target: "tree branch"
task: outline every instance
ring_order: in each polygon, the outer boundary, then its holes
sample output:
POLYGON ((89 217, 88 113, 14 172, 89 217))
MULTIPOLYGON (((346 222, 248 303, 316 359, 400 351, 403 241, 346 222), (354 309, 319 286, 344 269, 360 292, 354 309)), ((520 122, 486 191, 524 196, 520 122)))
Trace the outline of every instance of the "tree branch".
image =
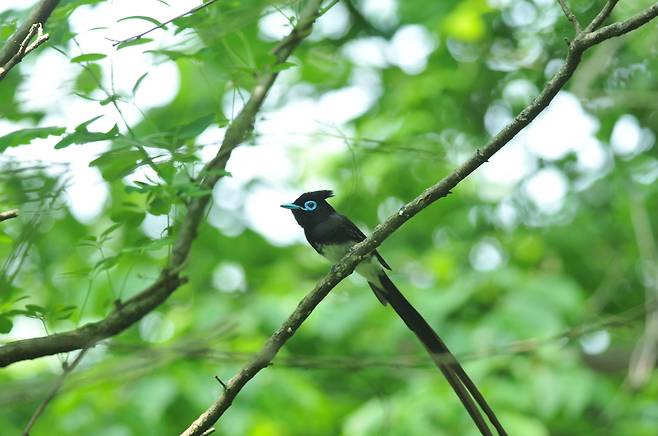
POLYGON ((31 12, 25 21, 7 41, 4 46, 0 51, 0 80, 5 77, 9 70, 21 61, 23 57, 40 45, 48 39, 48 35, 39 32, 39 36, 35 42, 30 45, 29 41, 37 30, 34 26, 40 24, 42 28, 54 9, 58 4, 60 0, 42 0, 31 12))
MULTIPOLYGON (((0 347, 0 368, 16 362, 93 346, 98 341, 116 335, 132 325, 167 299, 179 286, 188 280, 179 276, 184 266, 210 198, 210 193, 196 198, 189 202, 186 215, 173 248, 171 259, 156 282, 119 306, 116 310, 103 320, 66 332, 43 337, 14 341, 0 347)), ((255 116, 279 73, 276 71, 263 74, 259 82, 251 91, 251 96, 243 108, 228 128, 218 154, 206 164, 196 180, 202 189, 210 190, 223 175, 227 163, 233 150, 243 142, 253 130, 255 116)), ((311 0, 300 16, 298 23, 293 29, 273 50, 276 57, 275 65, 284 62, 311 31, 313 23, 319 17, 321 0, 311 0)))
POLYGON ((292 313, 265 343, 259 353, 234 376, 226 383, 226 387, 216 401, 193 422, 181 435, 186 436, 199 435, 212 426, 230 406, 243 387, 260 371, 271 364, 274 357, 287 340, 291 338, 316 307, 340 281, 352 273, 358 264, 404 223, 437 200, 449 194, 452 189, 496 153, 542 112, 572 76, 581 59, 582 55, 588 48, 607 39, 629 32, 654 18, 658 12, 658 3, 623 22, 608 26, 592 34, 586 33, 577 34, 570 46, 564 63, 557 73, 551 78, 539 95, 504 128, 490 140, 483 149, 479 150, 464 163, 447 176, 434 185, 428 188, 417 197, 376 227, 371 236, 356 245, 320 280, 312 291, 305 296, 292 313))
POLYGON ((11 209, 13 210, 3 211, 5 212, 0 212, 0 222, 17 217, 19 213, 19 209, 11 209))
POLYGON ((610 38, 621 36, 636 29, 654 19, 658 14, 658 3, 655 3, 650 7, 642 11, 623 21, 608 25, 590 33, 586 33, 583 39, 584 43, 589 47, 610 38))
POLYGON ((590 23, 585 30, 587 32, 591 32, 599 28, 602 23, 607 19, 618 2, 620 0, 608 0, 604 6, 601 10, 590 23))
POLYGON ((581 28, 580 23, 579 23, 577 18, 567 4, 565 0, 558 0, 558 2, 565 15, 570 22, 571 22, 574 27, 577 34, 581 32, 581 28))
POLYGON ((21 43, 17 52, 5 65, 0 67, 0 80, 4 79, 11 69, 23 60, 24 57, 49 39, 49 34, 43 34, 43 27, 41 23, 37 23, 32 25, 25 39, 21 43), (35 34, 37 35, 36 39, 32 42, 30 42, 35 34))

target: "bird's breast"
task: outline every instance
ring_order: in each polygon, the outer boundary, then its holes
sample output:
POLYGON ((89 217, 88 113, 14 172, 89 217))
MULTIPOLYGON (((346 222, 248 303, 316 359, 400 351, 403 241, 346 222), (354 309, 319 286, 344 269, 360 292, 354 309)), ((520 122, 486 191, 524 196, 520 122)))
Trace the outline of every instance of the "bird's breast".
POLYGON ((354 244, 352 243, 342 243, 332 244, 318 244, 318 251, 326 258, 330 261, 335 263, 339 261, 349 250, 354 244))

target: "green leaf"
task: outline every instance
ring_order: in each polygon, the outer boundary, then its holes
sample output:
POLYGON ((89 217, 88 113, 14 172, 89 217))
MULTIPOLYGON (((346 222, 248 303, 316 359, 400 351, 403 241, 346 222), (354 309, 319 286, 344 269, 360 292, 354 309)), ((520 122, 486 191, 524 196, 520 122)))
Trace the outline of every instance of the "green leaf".
POLYGON ((15 32, 17 23, 15 19, 4 24, 0 27, 0 40, 5 40, 7 39, 15 32))
POLYGON ((292 62, 283 62, 273 65, 270 70, 272 72, 279 72, 296 66, 298 65, 292 62))
POLYGON ((149 203, 148 212, 154 215, 166 215, 170 210, 172 205, 169 200, 160 195, 153 198, 149 203))
POLYGON ((103 59, 107 57, 105 54, 97 53, 88 53, 73 58, 71 59, 71 63, 76 63, 91 62, 103 59))
POLYGON ((143 221, 145 217, 145 213, 143 212, 131 209, 120 209, 120 210, 110 215, 111 220, 118 223, 122 223, 132 227, 136 227, 143 221))
POLYGON ((12 320, 4 316, 0 315, 0 333, 2 334, 6 334, 10 332, 12 330, 13 324, 12 320))
POLYGON ((75 80, 74 87, 75 90, 83 94, 87 95, 91 93, 99 87, 99 82, 102 82, 103 76, 103 70, 99 64, 92 63, 87 65, 81 69, 75 80))
POLYGON ((98 238, 102 241, 105 241, 109 236, 110 235, 122 225, 118 224, 113 224, 101 233, 100 238, 98 238))
POLYGON ((145 244, 132 247, 128 247, 121 250, 121 253, 138 253, 146 251, 153 251, 168 247, 173 244, 173 239, 168 237, 160 239, 152 240, 144 240, 145 244))
POLYGON ((116 255, 118 256, 113 256, 104 258, 98 262, 93 266, 94 270, 101 271, 108 270, 117 265, 120 259, 120 256, 116 255))
POLYGON ((210 126, 213 122, 215 118, 215 114, 208 114, 180 127, 177 133, 177 138, 183 140, 193 138, 200 134, 210 126))
POLYGON ((117 223, 122 223, 129 226, 134 227, 138 226, 143 220, 145 216, 145 213, 137 204, 129 202, 125 202, 116 210, 110 213, 110 219, 117 223))
POLYGON ((29 304, 25 306, 26 310, 32 315, 38 314, 42 315, 46 313, 46 309, 43 307, 39 305, 31 304, 29 304))
POLYGON ((0 232, 0 245, 9 245, 13 243, 13 239, 5 233, 4 232, 0 232))
POLYGON ((94 117, 82 123, 75 127, 74 131, 82 131, 86 132, 89 125, 95 121, 103 117, 103 115, 99 115, 99 116, 94 117))
POLYGON ((42 138, 46 138, 51 135, 55 136, 59 136, 65 133, 66 129, 61 127, 44 127, 40 128, 31 128, 18 130, 1 137, 0 138, 0 152, 2 152, 9 147, 12 147, 20 145, 29 144, 33 139, 42 138))
POLYGON ((66 305, 68 306, 59 307, 55 309, 55 318, 58 320, 64 320, 70 318, 77 306, 73 305, 66 305))
POLYGON ((149 74, 148 71, 147 71, 139 77, 132 88, 132 90, 131 92, 133 96, 135 95, 138 89, 142 82, 146 77, 149 74))
POLYGON ((113 181, 123 177, 129 174, 134 170, 141 165, 141 159, 143 155, 140 151, 127 148, 122 148, 108 151, 96 159, 90 162, 89 166, 93 166, 98 167, 106 181, 113 181))
POLYGON ((81 130, 77 130, 80 126, 76 130, 74 133, 68 135, 58 142, 55 146, 56 149, 61 149, 73 144, 81 144, 112 139, 117 137, 119 133, 117 125, 115 123, 114 127, 107 132, 88 132, 85 127, 81 130))
POLYGON ((162 186, 154 185, 138 181, 134 183, 138 186, 125 186, 124 190, 128 193, 135 192, 144 194, 145 193, 156 192, 160 190, 162 186))
POLYGON ((117 22, 120 22, 130 20, 140 20, 147 21, 157 26, 161 26, 162 24, 160 21, 152 17, 139 15, 134 15, 136 16, 130 16, 119 19, 117 22))
POLYGON ((104 105, 103 106, 116 101, 120 99, 120 96, 117 94, 113 94, 104 99, 100 101, 99 100, 100 105, 104 105))
POLYGON ((173 24, 177 26, 176 34, 187 28, 195 27, 200 21, 200 15, 191 14, 193 15, 184 16, 177 18, 173 20, 173 24))
POLYGON ((189 58, 198 60, 202 60, 210 58, 214 55, 213 51, 207 48, 204 48, 192 53, 188 53, 179 51, 162 49, 150 50, 143 51, 145 53, 160 54, 168 57, 173 60, 177 60, 181 58, 189 58))
POLYGON ((151 42, 154 40, 151 38, 146 38, 142 37, 144 38, 135 39, 120 43, 117 47, 117 49, 122 49, 128 47, 146 44, 151 42))

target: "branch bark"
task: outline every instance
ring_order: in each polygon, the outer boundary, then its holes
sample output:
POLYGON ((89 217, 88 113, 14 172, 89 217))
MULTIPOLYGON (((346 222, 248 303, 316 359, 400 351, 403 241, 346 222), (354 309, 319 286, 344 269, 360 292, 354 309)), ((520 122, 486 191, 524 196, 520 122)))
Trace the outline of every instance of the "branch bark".
POLYGON ((13 210, 3 211, 5 212, 0 212, 0 222, 11 219, 17 217, 19 213, 19 209, 11 209, 13 210))
POLYGON ((590 23, 585 30, 586 32, 590 32, 595 30, 599 28, 602 23, 607 19, 618 2, 620 0, 608 0, 604 6, 601 10, 590 23))
POLYGON ((287 340, 291 338, 316 307, 340 281, 352 273, 358 264, 371 252, 404 223, 437 200, 448 195, 452 189, 496 153, 542 112, 572 76, 586 50, 607 39, 627 33, 650 21, 658 15, 658 3, 649 8, 622 22, 610 25, 591 33, 582 32, 577 34, 571 43, 564 63, 557 73, 552 77, 538 96, 480 150, 450 174, 424 191, 375 228, 371 236, 353 247, 350 252, 331 268, 330 272, 319 281, 313 290, 304 297, 293 312, 265 343, 259 353, 234 376, 226 383, 226 387, 216 401, 193 422, 181 435, 192 436, 200 435, 214 424, 230 406, 243 387, 260 371, 271 364, 272 360, 287 340))
POLYGON ((566 3, 566 1, 564 0, 558 0, 558 2, 565 15, 570 22, 571 22, 575 29, 576 33, 580 33, 581 32, 581 28, 579 22, 577 18, 573 12, 566 3))
MULTIPOLYGON (((116 310, 104 319, 66 332, 43 337, 14 341, 0 347, 0 368, 16 362, 73 350, 91 347, 99 341, 118 334, 132 325, 165 301, 178 287, 188 281, 179 275, 184 266, 210 198, 208 194, 189 201, 187 212, 174 245, 170 262, 162 271, 157 281, 129 300, 118 306, 116 310)), ((251 91, 251 96, 243 108, 228 128, 218 154, 204 166, 196 181, 203 190, 210 190, 223 176, 225 168, 233 150, 243 142, 253 130, 254 120, 269 90, 278 76, 276 69, 272 71, 264 73, 258 83, 251 91)), ((298 23, 293 29, 272 51, 276 58, 275 65, 283 63, 310 33, 314 22, 326 9, 320 10, 322 0, 311 0, 301 13, 298 23)))
POLYGON ((0 52, 0 80, 6 75, 11 68, 20 62, 25 55, 47 40, 48 34, 42 35, 32 45, 29 42, 35 31, 35 25, 39 24, 43 26, 60 0, 43 0, 34 7, 25 21, 7 41, 0 52))

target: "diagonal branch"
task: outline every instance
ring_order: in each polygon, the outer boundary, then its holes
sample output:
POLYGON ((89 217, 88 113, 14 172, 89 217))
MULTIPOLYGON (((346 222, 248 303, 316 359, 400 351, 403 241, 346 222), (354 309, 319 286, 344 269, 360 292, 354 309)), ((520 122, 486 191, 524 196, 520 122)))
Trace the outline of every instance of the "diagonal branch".
MULTIPOLYGON (((99 322, 91 323, 70 331, 43 337, 14 341, 0 347, 0 368, 19 361, 90 347, 99 341, 118 334, 132 325, 165 301, 178 287, 188 280, 179 276, 184 266, 210 198, 210 193, 196 198, 189 202, 187 212, 174 245, 170 262, 153 284, 135 296, 119 305, 115 311, 99 322)), ((205 165, 196 181, 205 190, 210 190, 222 176, 232 151, 244 141, 253 130, 254 120, 269 90, 278 76, 276 69, 272 71, 264 73, 258 83, 251 91, 251 96, 241 111, 229 126, 217 156, 205 165)), ((311 0, 301 14, 298 23, 292 30, 273 50, 276 60, 275 65, 284 62, 310 33, 314 22, 326 8, 320 11, 321 0, 311 0)))
POLYGON ((588 47, 610 38, 621 36, 632 31, 654 19, 658 14, 658 1, 648 8, 623 21, 608 25, 597 30, 586 34, 583 41, 588 47))
POLYGON ((43 26, 60 0, 42 0, 30 13, 25 21, 7 41, 0 51, 0 80, 6 75, 11 68, 21 61, 23 57, 48 39, 48 34, 41 34, 33 44, 30 44, 30 40, 36 31, 35 25, 39 24, 43 26))
POLYGON ((602 24, 609 16, 619 0, 607 0, 606 4, 585 29, 586 32, 591 32, 598 29, 602 24))
POLYGON ((50 36, 49 34, 43 32, 43 27, 42 23, 37 23, 32 25, 25 39, 21 43, 17 52, 4 66, 0 66, 0 80, 4 79, 11 69, 23 60, 24 57, 48 40, 50 36), (31 41, 36 33, 36 38, 32 43, 31 41))
POLYGON ((243 387, 260 371, 271 364, 272 360, 287 340, 291 338, 316 307, 338 283, 353 272, 357 265, 397 229, 421 211, 439 199, 448 195, 454 187, 468 176, 495 154, 543 111, 571 77, 579 64, 583 53, 589 48, 605 40, 628 32, 648 22, 658 14, 658 4, 649 8, 622 22, 607 26, 591 34, 585 33, 577 34, 570 46, 564 63, 557 73, 551 78, 539 95, 504 128, 490 140, 488 144, 442 180, 427 189, 375 228, 371 236, 353 247, 348 254, 332 267, 330 272, 321 279, 312 291, 305 296, 294 311, 270 337, 256 356, 228 381, 220 396, 181 434, 185 436, 199 435, 214 424, 230 406, 243 387))

